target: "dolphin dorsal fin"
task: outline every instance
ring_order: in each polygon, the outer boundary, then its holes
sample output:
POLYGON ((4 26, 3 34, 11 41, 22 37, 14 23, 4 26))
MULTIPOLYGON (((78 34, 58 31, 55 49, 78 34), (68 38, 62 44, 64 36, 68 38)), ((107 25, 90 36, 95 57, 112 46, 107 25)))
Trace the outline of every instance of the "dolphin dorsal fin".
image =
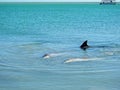
POLYGON ((85 49, 89 47, 87 44, 87 40, 85 41, 84 41, 80 47, 80 48, 85 50, 85 49))

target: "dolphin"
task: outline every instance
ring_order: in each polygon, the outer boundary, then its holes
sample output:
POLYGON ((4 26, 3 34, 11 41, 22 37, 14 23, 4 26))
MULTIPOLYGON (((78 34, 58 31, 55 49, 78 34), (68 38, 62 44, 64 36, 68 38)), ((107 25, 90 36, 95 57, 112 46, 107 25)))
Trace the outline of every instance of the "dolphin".
POLYGON ((64 53, 51 53, 49 54, 45 54, 42 56, 44 59, 48 59, 48 58, 60 56, 66 54, 64 53))
POLYGON ((50 58, 50 55, 48 54, 44 54, 42 57, 45 59, 50 58))
POLYGON ((83 57, 85 58, 72 58, 65 61, 63 62, 66 63, 79 62, 87 61, 100 60, 105 58, 96 58, 98 57, 93 58, 89 58, 85 57, 87 58, 83 57))
POLYGON ((89 42, 87 40, 83 42, 80 46, 81 49, 85 50, 90 47, 91 48, 114 48, 114 46, 107 46, 103 45, 99 46, 90 46, 86 43, 89 42))
POLYGON ((80 47, 81 49, 85 50, 90 47, 88 45, 87 42, 87 41, 88 40, 84 41, 80 47))

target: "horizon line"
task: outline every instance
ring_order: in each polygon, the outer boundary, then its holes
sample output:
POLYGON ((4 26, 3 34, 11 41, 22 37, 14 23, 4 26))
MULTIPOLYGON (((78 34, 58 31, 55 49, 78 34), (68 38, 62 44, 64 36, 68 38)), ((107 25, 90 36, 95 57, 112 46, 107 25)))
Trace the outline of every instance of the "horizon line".
MULTIPOLYGON (((27 3, 29 4, 30 3, 34 3, 38 4, 36 3, 41 4, 39 3, 44 4, 44 3, 55 4, 73 4, 71 3, 76 4, 83 4, 88 3, 86 4, 97 3, 101 3, 97 1, 96 2, 92 1, 94 2, 81 2, 83 1, 79 2, 75 1, 77 2, 73 1, 75 2, 31 2, 33 1, 29 2, 31 1, 27 2, 23 2, 19 1, 21 2, 0 2, 0 4, 4 3, 8 4, 6 3, 17 3, 15 4, 24 3, 28 4, 27 3)), ((117 2, 115 3, 120 4, 120 0, 119 2, 117 2)))

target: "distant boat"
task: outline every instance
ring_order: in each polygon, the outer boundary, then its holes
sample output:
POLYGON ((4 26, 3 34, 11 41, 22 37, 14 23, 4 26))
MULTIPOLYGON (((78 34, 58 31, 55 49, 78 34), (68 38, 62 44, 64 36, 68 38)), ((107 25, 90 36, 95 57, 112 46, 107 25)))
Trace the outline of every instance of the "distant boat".
POLYGON ((108 5, 106 4, 111 5, 115 5, 116 3, 116 1, 114 0, 102 0, 100 3, 100 5, 108 5))

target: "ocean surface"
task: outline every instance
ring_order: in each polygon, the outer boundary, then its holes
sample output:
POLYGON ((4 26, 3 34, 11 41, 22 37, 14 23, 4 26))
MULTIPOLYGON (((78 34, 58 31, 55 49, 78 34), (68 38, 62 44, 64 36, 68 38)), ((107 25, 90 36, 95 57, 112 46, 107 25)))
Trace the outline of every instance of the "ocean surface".
POLYGON ((100 5, 97 3, 36 3, 0 3, 0 90, 120 90, 120 4, 114 5, 100 5), (78 47, 86 40, 88 40, 88 44, 90 48, 83 50, 78 47))

